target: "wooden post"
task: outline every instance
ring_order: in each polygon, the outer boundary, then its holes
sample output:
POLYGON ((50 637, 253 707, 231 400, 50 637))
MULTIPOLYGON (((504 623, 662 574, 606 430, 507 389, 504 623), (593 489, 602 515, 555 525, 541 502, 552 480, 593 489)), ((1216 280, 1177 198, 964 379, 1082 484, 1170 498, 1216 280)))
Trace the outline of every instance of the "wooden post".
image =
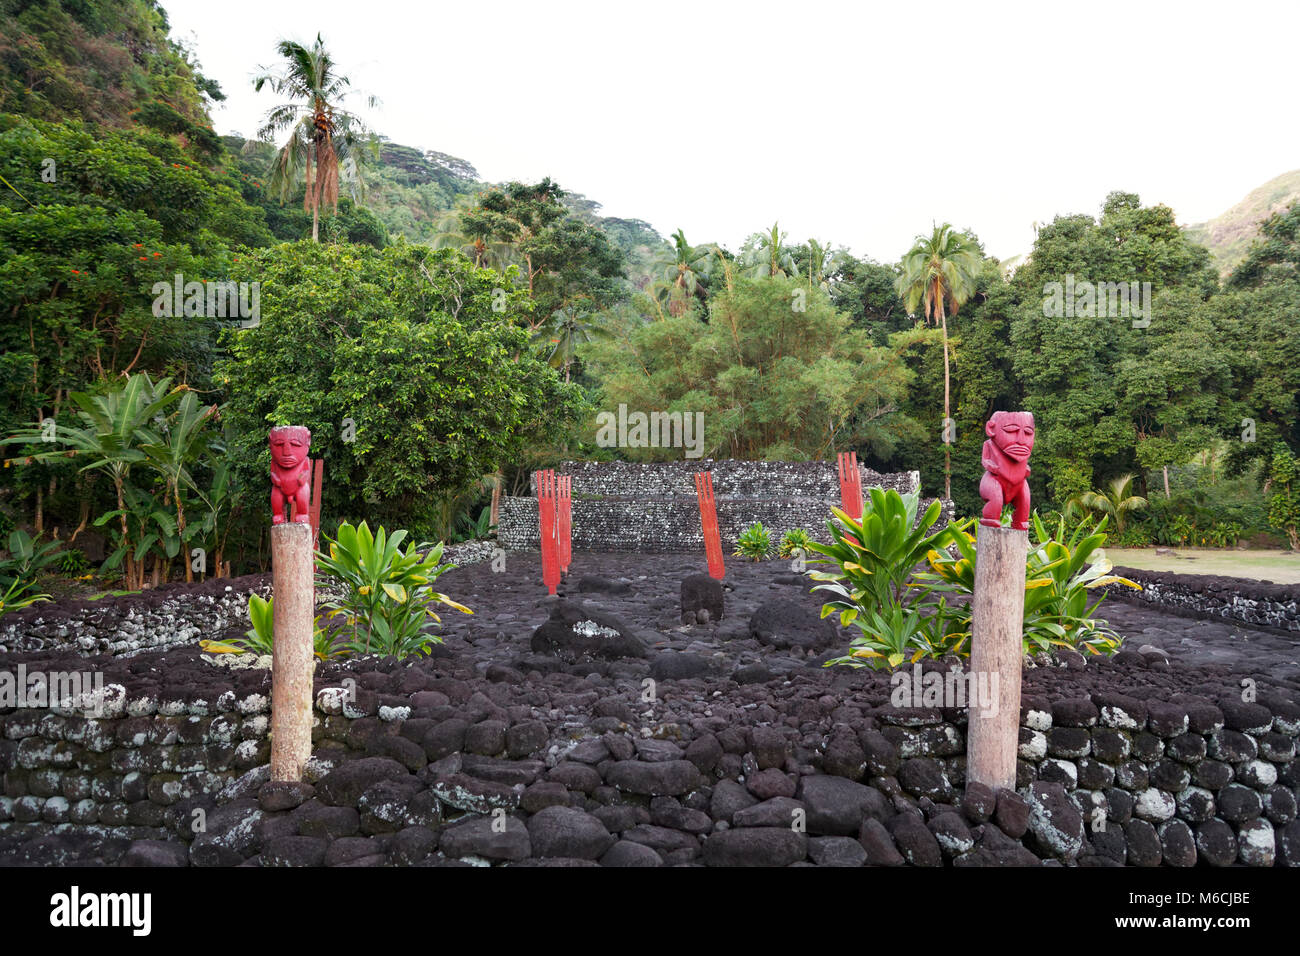
POLYGON ((299 782, 311 753, 314 657, 314 554, 311 524, 302 522, 287 522, 271 526, 271 540, 273 583, 273 623, 274 643, 272 669, 271 780, 299 782))
POLYGON ((723 580, 725 576, 725 567, 716 512, 716 501, 713 488, 711 471, 695 473, 695 481, 699 503, 708 570, 711 577, 718 580, 723 580))
POLYGON ((837 454, 837 467, 841 490, 841 508, 850 517, 857 520, 862 518, 864 509, 861 472, 855 452, 837 454))
POLYGON ((500 498, 502 489, 503 476, 499 471, 493 475, 492 490, 490 512, 490 525, 495 528, 498 524, 500 498))
POLYGON ((994 696, 992 701, 969 700, 966 781, 983 783, 991 788, 1015 789, 1019 730, 1025 576, 1028 536, 1025 530, 980 525, 977 530, 974 593, 972 603, 972 645, 969 671, 974 677, 970 692, 983 685, 994 696))
POLYGON ((557 534, 557 524, 558 512, 556 496, 556 477, 553 470, 548 469, 536 472, 539 510, 539 523, 543 578, 543 582, 551 595, 555 595, 561 579, 557 534))
POLYGON ((558 486, 557 509, 557 539, 558 561, 562 575, 567 575, 571 561, 571 538, 572 522, 571 499, 571 476, 559 476, 557 480, 558 486))

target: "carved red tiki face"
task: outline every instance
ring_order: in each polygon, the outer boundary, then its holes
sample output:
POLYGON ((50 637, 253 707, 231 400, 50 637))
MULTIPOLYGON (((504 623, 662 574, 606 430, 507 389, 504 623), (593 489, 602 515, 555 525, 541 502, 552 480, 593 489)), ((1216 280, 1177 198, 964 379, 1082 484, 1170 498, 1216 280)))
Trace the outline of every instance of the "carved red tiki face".
POLYGON ((306 427, 298 426, 281 426, 270 429, 269 442, 273 463, 279 469, 287 471, 301 465, 308 455, 311 439, 310 431, 306 427))
POLYGON ((986 424, 986 433, 1000 450, 1013 460, 1022 462, 1028 459, 1034 445, 1035 429, 1033 415, 1027 412, 1011 412, 997 411, 986 424))

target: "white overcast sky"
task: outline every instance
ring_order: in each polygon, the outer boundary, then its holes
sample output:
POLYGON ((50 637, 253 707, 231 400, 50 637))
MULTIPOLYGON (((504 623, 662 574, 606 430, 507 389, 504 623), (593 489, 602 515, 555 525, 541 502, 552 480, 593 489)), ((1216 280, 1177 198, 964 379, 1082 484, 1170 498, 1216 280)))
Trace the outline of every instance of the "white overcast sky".
POLYGON ((973 230, 999 258, 1028 252, 1035 223, 1076 212, 1096 214, 1107 192, 1120 188, 1172 206, 1184 225, 1223 213, 1255 186, 1300 165, 1300 131, 1293 108, 1300 4, 1293 1, 1215 3, 1092 2, 1069 8, 1052 3, 682 2, 427 2, 300 0, 162 0, 176 37, 192 43, 205 73, 218 81, 229 98, 214 111, 216 129, 250 136, 274 96, 253 94, 250 79, 259 65, 273 65, 279 37, 310 41, 318 31, 354 86, 383 100, 369 123, 394 141, 467 159, 490 182, 548 177, 603 204, 605 215, 645 219, 665 235, 681 226, 692 243, 718 241, 736 250, 747 235, 778 220, 792 240, 826 239, 882 261, 895 261, 934 220, 973 230))

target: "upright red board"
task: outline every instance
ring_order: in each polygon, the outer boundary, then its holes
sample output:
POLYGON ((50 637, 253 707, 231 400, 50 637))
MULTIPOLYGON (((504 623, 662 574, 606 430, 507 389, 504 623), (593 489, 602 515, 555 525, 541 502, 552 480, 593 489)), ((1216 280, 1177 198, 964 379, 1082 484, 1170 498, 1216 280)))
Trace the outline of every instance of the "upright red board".
POLYGON ((709 575, 718 580, 725 578, 725 568, 716 511, 716 505, 710 471, 695 474, 695 481, 699 502, 709 575))
POLYGON ((838 471, 841 493, 842 510, 855 520, 861 519, 863 514, 863 498, 861 474, 855 452, 844 452, 837 456, 838 471))
POLYGON ((555 595, 561 578, 557 541, 557 518, 556 477, 554 471, 549 469, 535 473, 538 494, 543 582, 551 595, 555 595))
POLYGON ((560 476, 558 480, 558 531, 557 535, 558 555, 558 562, 562 574, 567 575, 571 561, 571 539, 572 521, 571 498, 572 476, 560 476))

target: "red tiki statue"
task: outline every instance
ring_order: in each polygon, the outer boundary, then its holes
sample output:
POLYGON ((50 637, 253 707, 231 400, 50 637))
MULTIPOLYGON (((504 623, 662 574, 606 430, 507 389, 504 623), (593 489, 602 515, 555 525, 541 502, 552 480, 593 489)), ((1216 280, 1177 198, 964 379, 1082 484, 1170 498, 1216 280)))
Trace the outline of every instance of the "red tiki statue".
POLYGON ((988 438, 982 448, 982 464, 985 471, 978 490, 985 501, 980 524, 989 527, 1000 527, 1002 511, 1006 505, 1014 505, 1012 528, 1027 531, 1030 508, 1030 491, 1026 481, 1031 471, 1028 462, 1034 443, 1035 427, 1032 413, 996 411, 984 427, 988 438))
POLYGON ((292 502, 292 520, 297 523, 311 523, 310 493, 311 465, 308 455, 311 439, 310 430, 301 426, 280 426, 271 429, 269 435, 271 455, 271 482, 272 524, 284 524, 288 519, 288 503, 292 502))

